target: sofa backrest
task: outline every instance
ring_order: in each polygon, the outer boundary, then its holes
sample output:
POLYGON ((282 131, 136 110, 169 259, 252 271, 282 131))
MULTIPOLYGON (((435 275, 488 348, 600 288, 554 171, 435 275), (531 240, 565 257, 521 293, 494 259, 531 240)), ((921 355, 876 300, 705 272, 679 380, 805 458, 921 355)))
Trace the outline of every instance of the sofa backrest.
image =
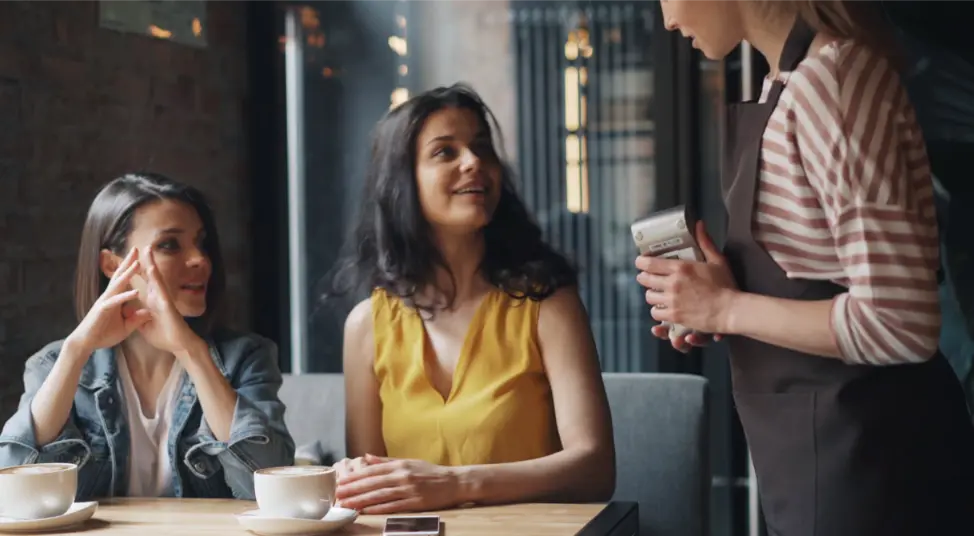
MULTIPOLYGON (((710 482, 707 395, 707 382, 705 378, 690 375, 650 373, 643 374, 607 373, 603 376, 612 414, 617 462, 617 485, 614 499, 636 501, 639 505, 640 533, 655 536, 705 536, 708 532, 710 482)), ((344 457, 344 384, 342 374, 305 374, 296 376, 285 375, 281 397, 287 408, 285 420, 298 448, 298 457, 309 452, 324 454, 327 464, 344 457)))

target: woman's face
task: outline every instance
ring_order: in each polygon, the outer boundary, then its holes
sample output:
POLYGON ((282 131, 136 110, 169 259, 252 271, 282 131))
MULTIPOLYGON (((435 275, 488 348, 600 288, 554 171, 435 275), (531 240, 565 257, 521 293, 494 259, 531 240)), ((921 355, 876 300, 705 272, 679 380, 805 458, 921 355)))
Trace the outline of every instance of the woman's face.
MULTIPOLYGON (((134 214, 132 228, 127 239, 128 248, 137 247, 143 261, 142 270, 148 269, 147 256, 151 251, 161 279, 165 284, 176 308, 185 317, 198 317, 203 315, 207 309, 206 293, 212 269, 209 257, 203 248, 205 232, 201 219, 193 207, 179 201, 161 200, 141 206, 134 214)), ((103 265, 103 270, 108 278, 115 271, 113 266, 107 271, 103 265)), ((120 260, 119 256, 114 256, 115 267, 120 260)))
POLYGON ((708 59, 719 60, 727 56, 743 39, 739 0, 662 0, 661 5, 665 28, 670 31, 679 31, 685 37, 692 39, 693 47, 700 50, 708 59))
POLYGON ((501 192, 501 166, 488 133, 474 112, 468 109, 450 107, 436 111, 427 118, 417 138, 415 174, 420 204, 425 218, 435 228, 452 232, 462 233, 480 230, 489 223, 497 206, 501 192))

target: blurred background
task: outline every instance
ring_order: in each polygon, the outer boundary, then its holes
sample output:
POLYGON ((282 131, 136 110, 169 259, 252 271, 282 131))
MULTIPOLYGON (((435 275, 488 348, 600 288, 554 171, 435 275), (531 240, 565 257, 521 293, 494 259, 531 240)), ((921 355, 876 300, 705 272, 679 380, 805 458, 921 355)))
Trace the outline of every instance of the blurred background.
POLYGON ((228 267, 232 325, 262 334, 279 343, 282 369, 294 372, 340 372, 342 327, 347 308, 320 303, 321 281, 334 264, 357 209, 372 127, 389 108, 426 89, 465 81, 480 92, 501 123, 506 153, 518 172, 521 191, 551 241, 582 267, 582 288, 605 372, 681 372, 706 375, 711 381, 712 534, 741 536, 754 530, 747 452, 730 400, 726 355, 722 345, 684 357, 650 337, 650 320, 631 262, 636 253, 627 226, 638 217, 680 203, 695 203, 715 238, 722 241, 724 216, 718 190, 722 107, 749 94, 766 71, 760 59, 745 47, 721 63, 702 59, 680 35, 663 31, 659 4, 653 1, 383 0, 296 2, 169 1, 0 2, 0 414, 6 420, 18 403, 24 360, 47 342, 66 336, 75 325, 70 305, 76 249, 86 209, 98 187, 124 171, 153 170, 202 188, 215 208, 228 267))

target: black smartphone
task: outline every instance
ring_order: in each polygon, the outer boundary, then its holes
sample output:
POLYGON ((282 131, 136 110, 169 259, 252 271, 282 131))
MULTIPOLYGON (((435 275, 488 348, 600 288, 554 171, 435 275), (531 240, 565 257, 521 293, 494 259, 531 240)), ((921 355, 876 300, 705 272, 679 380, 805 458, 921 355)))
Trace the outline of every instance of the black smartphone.
POLYGON ((383 536, 438 536, 440 533, 440 520, 439 516, 394 516, 386 519, 383 532, 383 536))

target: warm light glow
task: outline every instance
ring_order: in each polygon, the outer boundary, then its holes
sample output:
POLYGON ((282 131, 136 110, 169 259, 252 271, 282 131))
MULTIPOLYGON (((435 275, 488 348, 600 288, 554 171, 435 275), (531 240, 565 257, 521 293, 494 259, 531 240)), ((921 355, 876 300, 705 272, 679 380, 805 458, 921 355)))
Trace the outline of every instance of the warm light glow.
POLYGON ((588 213, 589 209, 587 151, 585 145, 585 138, 570 133, 566 138, 566 208, 573 213, 588 213))
POLYGON ((566 201, 567 209, 573 213, 578 213, 582 211, 581 194, 580 188, 581 182, 580 156, 579 141, 578 136, 571 134, 566 137, 566 201))
POLYGON ((586 58, 590 58, 593 53, 593 49, 589 40, 589 32, 584 28, 579 28, 568 33, 567 39, 565 45, 565 58, 571 61, 577 60, 580 55, 586 58))
POLYGON ((401 15, 397 15, 396 18, 397 25, 401 28, 406 28, 406 26, 407 22, 405 17, 401 15))
POLYGON ((390 101, 391 101, 390 109, 396 108, 407 101, 409 97, 409 93, 408 89, 404 88, 397 88, 392 92, 390 101))
POLYGON ((308 35, 307 38, 307 42, 308 46, 318 48, 323 48, 325 43, 325 38, 324 34, 320 32, 316 32, 308 35))
POLYGON ((579 213, 583 212, 582 207, 580 190, 581 178, 581 168, 579 164, 569 164, 566 169, 566 207, 569 212, 574 213, 579 213))
POLYGON ((328 67, 324 67, 322 70, 322 76, 325 78, 329 78, 333 76, 334 72, 332 68, 328 67))
POLYGON ((568 41, 565 45, 565 55, 566 59, 571 60, 577 60, 579 52, 579 48, 577 43, 573 41, 568 41))
POLYGON ((581 150, 579 144, 579 136, 574 134, 569 134, 566 138, 566 162, 573 164, 579 164, 581 157, 581 150))
POLYGON ((172 35, 172 32, 151 24, 148 28, 148 33, 154 37, 165 39, 169 39, 172 35))
POLYGON ((399 74, 402 76, 406 76, 408 73, 408 66, 404 64, 399 66, 399 74))
POLYGON ((194 18, 192 22, 192 31, 194 36, 199 37, 202 35, 202 24, 199 18, 194 18))
POLYGON ((585 136, 581 136, 579 141, 581 154, 580 165, 581 173, 580 182, 581 204, 581 213, 588 213, 590 209, 589 202, 589 186, 587 148, 587 140, 585 136))
POLYGON ((388 41, 389 47, 400 56, 407 56, 407 43, 405 39, 401 37, 397 36, 389 36, 388 41))
MULTIPOLYGON (((587 213, 589 209, 589 184, 586 137, 577 133, 587 125, 587 99, 582 90, 588 81, 588 73, 584 67, 567 67, 564 72, 564 113, 566 134, 565 141, 565 152, 566 208, 573 213, 587 213)), ((570 32, 566 48, 566 57, 577 59, 577 53, 590 54, 591 48, 588 44, 588 33, 583 28, 575 32, 570 32), (582 46, 578 46, 576 39, 582 40, 582 46), (576 57, 572 58, 572 52, 576 57)))
POLYGON ((588 58, 592 57, 593 50, 589 38, 589 34, 586 28, 580 28, 578 31, 578 36, 579 48, 583 57, 588 58))
POLYGON ((313 8, 309 6, 303 6, 300 11, 302 26, 306 29, 316 29, 320 27, 320 22, 317 11, 313 8))
POLYGON ((579 76, 578 69, 574 67, 569 67, 565 69, 564 83, 565 93, 565 121, 566 129, 572 132, 577 131, 580 125, 579 110, 579 76))

